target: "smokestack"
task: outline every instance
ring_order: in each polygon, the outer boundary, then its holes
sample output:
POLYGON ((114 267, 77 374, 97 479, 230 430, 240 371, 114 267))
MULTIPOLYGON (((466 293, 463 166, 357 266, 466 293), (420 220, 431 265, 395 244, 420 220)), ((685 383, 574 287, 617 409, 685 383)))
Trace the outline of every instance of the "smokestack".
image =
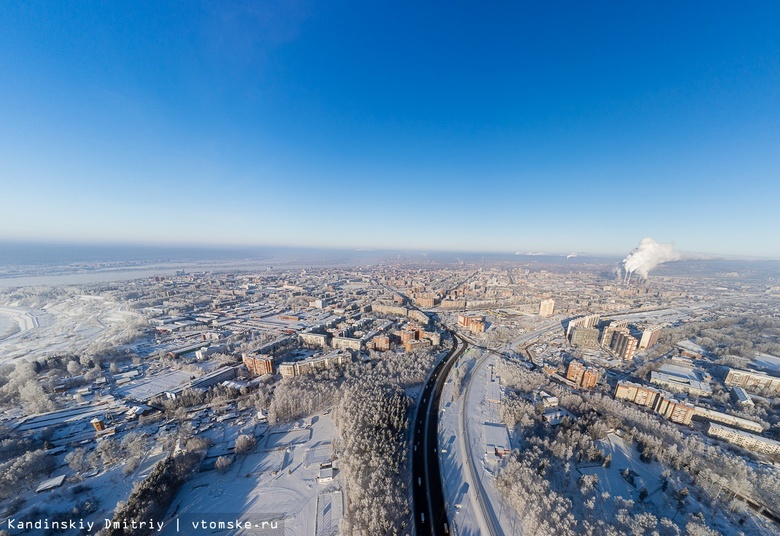
POLYGON ((635 272, 642 278, 646 279, 650 271, 663 263, 680 260, 681 255, 673 249, 672 244, 664 243, 659 243, 651 238, 645 238, 640 243, 623 261, 623 266, 627 273, 627 282, 630 283, 631 275, 635 272))

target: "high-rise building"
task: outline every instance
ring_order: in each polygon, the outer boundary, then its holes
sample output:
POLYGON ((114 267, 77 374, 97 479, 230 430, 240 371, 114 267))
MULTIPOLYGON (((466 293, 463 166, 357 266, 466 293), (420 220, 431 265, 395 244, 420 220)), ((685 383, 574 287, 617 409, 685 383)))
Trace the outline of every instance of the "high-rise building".
POLYGON ((571 361, 568 366, 566 378, 582 388, 591 389, 595 387, 599 379, 600 374, 597 369, 590 367, 586 367, 578 361, 571 361))
POLYGON ((615 330, 611 337, 610 348, 619 358, 626 360, 631 360, 635 353, 638 345, 638 341, 635 337, 631 336, 628 328, 620 328, 615 330))
POLYGON ((660 335, 661 330, 661 326, 652 326, 643 330, 643 331, 638 347, 639 350, 650 348, 656 344, 660 335))
POLYGON ((596 314, 586 316, 577 318, 570 321, 567 327, 566 337, 570 339, 572 330, 577 327, 594 328, 598 323, 601 317, 597 314, 596 314))
POLYGON ((600 378, 600 374, 598 370, 592 367, 588 367, 583 374, 581 383, 581 387, 587 389, 591 389, 595 388, 600 378))
POLYGON ((615 332, 619 329, 623 328, 627 328, 628 324, 628 320, 618 321, 613 320, 603 329, 600 342, 602 348, 609 349, 611 346, 611 342, 615 332))
POLYGON ((580 363, 576 361, 573 361, 569 363, 567 370, 566 378, 576 384, 579 385, 585 371, 585 367, 580 363))
POLYGON ((541 301, 540 307, 539 316, 544 317, 549 317, 553 315, 554 311, 554 307, 555 303, 553 299, 546 299, 541 301))

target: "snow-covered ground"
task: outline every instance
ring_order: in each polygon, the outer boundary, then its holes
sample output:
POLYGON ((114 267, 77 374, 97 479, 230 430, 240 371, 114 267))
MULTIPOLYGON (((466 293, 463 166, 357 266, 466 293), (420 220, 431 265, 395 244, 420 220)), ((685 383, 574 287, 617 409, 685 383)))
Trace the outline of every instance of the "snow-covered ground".
POLYGON ((521 524, 502 496, 495 487, 495 474, 501 460, 492 452, 485 452, 485 423, 501 423, 500 414, 500 404, 489 400, 488 393, 491 380, 499 381, 493 374, 496 358, 491 354, 479 356, 472 372, 468 390, 463 394, 466 398, 464 405, 464 423, 467 428, 465 435, 469 441, 469 453, 476 469, 477 483, 483 496, 483 502, 487 515, 492 517, 494 526, 498 528, 505 534, 520 534, 521 524))
MULTIPOLYGON (((446 507, 449 520, 454 529, 454 533, 465 536, 487 534, 479 507, 474 497, 475 487, 468 469, 465 445, 460 428, 462 398, 454 398, 454 384, 452 380, 448 380, 442 392, 439 426, 439 451, 440 463, 446 507)), ((460 366, 465 367, 462 363, 466 358, 461 358, 460 366)))
MULTIPOLYGON (((237 455, 232 466, 224 473, 214 470, 199 474, 186 483, 177 496, 166 517, 166 528, 162 534, 176 534, 176 518, 180 525, 199 519, 212 520, 229 520, 233 517, 256 523, 281 519, 285 534, 328 536, 336 533, 344 508, 341 478, 338 471, 333 481, 321 483, 317 480, 321 462, 332 457, 332 442, 337 433, 333 422, 329 415, 311 417, 308 427, 302 422, 269 428, 260 438, 257 445, 249 454, 237 455)), ((209 455, 214 456, 235 439, 232 434, 227 434, 209 455)))
POLYGON ((484 423, 500 423, 499 405, 488 400, 488 385, 491 381, 491 365, 496 359, 492 357, 482 358, 480 351, 470 350, 460 359, 459 366, 469 371, 463 380, 464 387, 461 397, 454 398, 454 386, 451 381, 447 383, 442 395, 439 430, 440 465, 443 476, 445 498, 450 521, 456 528, 457 534, 490 534, 488 527, 490 523, 504 534, 520 534, 520 523, 496 489, 494 483, 495 471, 500 460, 492 453, 485 453, 484 423), (468 464, 473 464, 473 475, 468 464))
POLYGON ((90 349, 113 348, 133 332, 133 327, 143 321, 141 315, 128 309, 125 305, 100 296, 74 294, 65 296, 37 307, 25 307, 8 304, 0 305, 0 314, 5 320, 4 325, 11 323, 9 330, 0 329, 0 365, 22 357, 37 358, 48 355, 68 353, 77 354, 90 349))
POLYGON ((610 467, 604 467, 600 463, 589 466, 581 466, 577 468, 581 474, 594 475, 598 476, 597 488, 602 491, 606 491, 612 496, 617 496, 638 501, 641 489, 646 488, 649 494, 646 501, 653 503, 659 512, 667 514, 669 518, 673 517, 675 509, 670 501, 669 496, 661 491, 663 467, 657 462, 644 463, 640 461, 639 454, 633 445, 626 444, 622 438, 611 432, 607 438, 599 442, 599 447, 604 449, 605 453, 612 456, 612 462, 610 467), (634 472, 634 486, 621 476, 621 471, 627 469, 634 472))
POLYGON ((752 366, 760 368, 764 368, 776 372, 780 372, 780 358, 769 354, 764 354, 762 353, 757 356, 755 360, 751 364, 752 366))

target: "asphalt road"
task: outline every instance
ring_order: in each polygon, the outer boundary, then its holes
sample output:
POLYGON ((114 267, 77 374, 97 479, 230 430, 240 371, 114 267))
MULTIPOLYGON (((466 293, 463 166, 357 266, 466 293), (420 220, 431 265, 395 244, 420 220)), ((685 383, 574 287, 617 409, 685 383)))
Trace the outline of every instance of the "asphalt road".
POLYGON ((421 396, 414 424, 412 462, 414 511, 416 532, 419 536, 428 535, 446 535, 451 533, 447 516, 439 466, 438 447, 438 418, 439 404, 443 387, 450 369, 469 344, 453 335, 453 348, 439 363, 430 375, 421 396))

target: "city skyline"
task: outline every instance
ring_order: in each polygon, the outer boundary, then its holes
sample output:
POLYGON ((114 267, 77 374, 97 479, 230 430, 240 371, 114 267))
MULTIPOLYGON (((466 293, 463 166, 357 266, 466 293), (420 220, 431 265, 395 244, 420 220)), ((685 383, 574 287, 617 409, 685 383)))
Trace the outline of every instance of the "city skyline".
POLYGON ((780 168, 780 8, 774 5, 640 6, 588 5, 559 10, 544 5, 497 7, 395 4, 381 7, 290 2, 271 7, 233 2, 198 6, 84 4, 60 6, 7 3, 0 6, 0 111, 0 181, 6 202, 0 214, 0 241, 228 246, 264 246, 625 255, 644 237, 674 243, 677 250, 724 256, 780 258, 780 245, 765 238, 780 222, 775 206, 780 168))

